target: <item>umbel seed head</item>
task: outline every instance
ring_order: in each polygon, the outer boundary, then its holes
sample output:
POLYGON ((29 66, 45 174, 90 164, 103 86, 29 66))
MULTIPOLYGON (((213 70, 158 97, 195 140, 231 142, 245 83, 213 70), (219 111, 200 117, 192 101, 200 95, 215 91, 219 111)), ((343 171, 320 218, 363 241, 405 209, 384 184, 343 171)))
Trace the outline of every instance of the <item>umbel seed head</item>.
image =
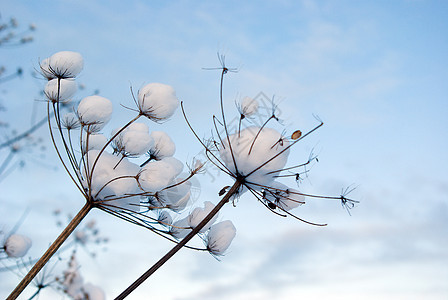
POLYGON ((44 59, 40 64, 40 67, 43 75, 49 80, 56 78, 63 79, 74 78, 82 71, 84 63, 82 56, 79 53, 71 51, 62 51, 54 54, 48 58, 44 59))

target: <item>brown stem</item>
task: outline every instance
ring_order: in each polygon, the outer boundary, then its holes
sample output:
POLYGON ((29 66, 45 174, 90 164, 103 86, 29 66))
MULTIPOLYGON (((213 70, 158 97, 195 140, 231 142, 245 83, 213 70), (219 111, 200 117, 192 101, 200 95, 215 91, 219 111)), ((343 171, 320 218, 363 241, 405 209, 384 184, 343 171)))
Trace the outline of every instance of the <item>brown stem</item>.
POLYGON ((236 193, 241 185, 240 181, 236 181, 231 188, 222 199, 206 217, 186 236, 158 261, 132 284, 117 297, 116 296, 115 300, 119 300, 123 299, 133 292, 136 288, 140 285, 156 271, 176 253, 183 247, 205 226, 218 212, 230 199, 230 197, 236 193))
POLYGON ((55 253, 88 213, 93 207, 92 203, 87 202, 83 207, 67 226, 56 239, 39 260, 22 280, 8 297, 7 300, 11 300, 16 299, 34 278, 45 265, 48 261, 55 253))

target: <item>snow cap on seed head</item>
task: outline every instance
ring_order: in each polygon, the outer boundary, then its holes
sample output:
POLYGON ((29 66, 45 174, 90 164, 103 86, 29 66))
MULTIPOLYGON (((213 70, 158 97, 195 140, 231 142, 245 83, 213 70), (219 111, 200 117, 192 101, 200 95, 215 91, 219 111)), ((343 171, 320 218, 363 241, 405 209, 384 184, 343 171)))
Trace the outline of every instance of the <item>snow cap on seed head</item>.
POLYGON ((190 181, 186 181, 182 178, 177 178, 169 184, 170 188, 164 189, 158 193, 159 200, 162 204, 167 206, 171 210, 178 212, 184 209, 187 205, 190 199, 191 193, 191 187, 192 185, 190 181))
MULTIPOLYGON (((212 202, 208 201, 207 201, 205 202, 204 203, 204 208, 197 207, 192 211, 188 217, 188 220, 190 227, 194 228, 199 225, 200 222, 212 211, 215 206, 212 202)), ((199 231, 202 233, 208 230, 213 224, 216 220, 218 216, 218 214, 217 214, 199 231)))
POLYGON ((166 157, 171 157, 174 155, 176 148, 174 143, 170 137, 169 138, 168 134, 162 131, 152 131, 150 135, 154 140, 154 144, 149 150, 149 155, 153 158, 157 160, 159 160, 166 157))
POLYGON ((80 102, 78 106, 77 111, 78 116, 81 123, 87 131, 92 132, 97 132, 101 130, 107 123, 110 120, 113 109, 111 101, 101 96, 93 95, 85 98, 80 102))
POLYGON ((285 167, 289 153, 289 144, 288 140, 283 138, 281 134, 274 129, 265 127, 261 128, 256 126, 252 126, 244 129, 239 132, 229 136, 231 147, 229 146, 228 139, 223 139, 219 152, 221 159, 228 169, 235 175, 237 170, 239 175, 246 176, 247 183, 254 183, 254 188, 258 188, 261 186, 268 186, 275 178, 278 173, 273 171, 278 171, 285 167))
MULTIPOLYGON (((115 140, 115 142, 118 151, 121 151, 125 153, 129 156, 139 156, 147 152, 154 145, 154 141, 149 132, 149 128, 146 124, 142 123, 132 123, 119 134, 115 140)), ((118 132, 119 129, 117 129, 113 132, 118 132)))
POLYGON ((6 240, 4 244, 4 249, 8 257, 16 258, 23 257, 28 251, 32 244, 31 240, 27 237, 22 235, 16 234, 11 234, 6 240))
POLYGON ((188 216, 186 217, 176 221, 173 223, 171 228, 170 229, 170 234, 175 238, 179 240, 184 238, 191 230, 191 229, 188 222, 188 216))
POLYGON ((100 150, 105 146, 108 141, 106 137, 102 134, 86 134, 82 135, 82 153, 85 153, 90 150, 97 149, 95 150, 100 150))
POLYGON ((66 103, 70 101, 72 96, 76 93, 77 89, 76 81, 68 79, 63 79, 59 80, 57 79, 53 79, 48 81, 45 87, 44 91, 45 95, 50 101, 54 103, 59 102, 64 102, 66 103))
POLYGON ((84 160, 89 163, 86 166, 88 170, 83 169, 83 174, 88 174, 92 177, 91 184, 92 195, 95 201, 102 201, 105 206, 109 205, 111 209, 125 209, 139 212, 140 196, 136 195, 142 192, 137 183, 136 177, 140 170, 139 166, 131 162, 126 158, 110 154, 105 151, 100 154, 100 150, 89 150, 85 156, 84 160))
POLYGON ((206 241, 209 252, 215 255, 223 255, 230 245, 236 234, 236 228, 230 220, 226 220, 216 224, 211 227, 207 235, 206 241))
POLYGON ((172 216, 170 214, 167 210, 161 210, 158 215, 157 221, 162 225, 165 226, 171 226, 173 222, 172 216))
POLYGON ((164 120, 172 116, 176 110, 179 105, 179 101, 176 96, 175 90, 170 86, 165 84, 159 83, 151 83, 146 85, 139 90, 138 97, 138 106, 141 113, 150 119, 155 121, 159 121, 164 120))
POLYGON ((138 178, 138 181, 141 187, 144 191, 151 192, 155 193, 170 185, 180 172, 178 172, 178 167, 174 162, 170 160, 163 159, 158 161, 151 161, 144 166, 138 178))
POLYGON ((62 51, 54 54, 50 57, 45 59, 40 63, 40 67, 43 74, 47 79, 60 78, 74 78, 80 73, 83 68, 84 63, 81 54, 71 51, 62 51))

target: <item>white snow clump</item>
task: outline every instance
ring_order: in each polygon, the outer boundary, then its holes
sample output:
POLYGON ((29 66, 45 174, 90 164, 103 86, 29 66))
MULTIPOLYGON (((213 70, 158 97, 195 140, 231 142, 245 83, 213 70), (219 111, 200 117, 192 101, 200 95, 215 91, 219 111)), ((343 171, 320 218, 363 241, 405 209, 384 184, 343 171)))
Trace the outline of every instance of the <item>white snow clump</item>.
POLYGON ((86 134, 82 136, 82 153, 85 153, 90 150, 97 149, 95 150, 100 150, 105 146, 108 141, 108 139, 102 134, 86 134))
POLYGON ((157 161, 151 161, 144 166, 138 178, 138 181, 143 190, 150 192, 157 192, 168 186, 179 174, 179 165, 177 164, 178 160, 176 159, 173 160, 169 159, 164 159, 157 161))
POLYGON ((211 226, 206 238, 207 248, 212 255, 223 255, 230 245, 236 234, 236 228, 230 220, 226 220, 211 226))
POLYGON ((183 210, 187 205, 190 199, 191 193, 191 185, 192 185, 190 181, 186 181, 182 178, 177 178, 171 182, 171 187, 163 190, 158 193, 158 201, 165 205, 172 210, 177 212, 183 210))
POLYGON ((88 174, 87 179, 91 176, 92 180, 91 185, 92 195, 95 200, 102 200, 104 205, 109 206, 113 209, 116 207, 133 211, 139 211, 140 196, 135 196, 129 197, 129 195, 141 193, 135 178, 140 170, 139 166, 131 162, 126 158, 121 158, 103 151, 97 161, 92 175, 92 169, 100 152, 99 150, 90 150, 86 155, 85 160, 88 164, 87 173, 84 169, 84 174, 88 174), (121 199, 117 198, 124 197, 121 199))
POLYGON ((64 103, 69 102, 77 90, 77 86, 75 80, 65 79, 53 79, 48 81, 45 87, 44 91, 45 95, 51 102, 55 103, 60 101, 64 103), (58 80, 60 84, 58 89, 58 80))
POLYGON ((84 98, 79 104, 77 110, 77 114, 81 123, 88 132, 96 132, 101 130, 107 123, 110 120, 113 109, 111 101, 101 96, 94 95, 84 98))
POLYGON ((150 119, 157 121, 164 120, 172 116, 176 110, 179 105, 179 101, 176 96, 175 90, 170 86, 165 84, 159 83, 150 83, 141 88, 138 94, 138 103, 141 113, 150 119))
POLYGON ((27 237, 22 235, 16 234, 11 234, 6 240, 4 244, 4 250, 8 257, 15 258, 23 257, 28 251, 32 244, 32 240, 27 237))
POLYGON ((174 143, 170 137, 169 138, 168 134, 162 131, 152 131, 150 135, 154 140, 154 144, 149 150, 149 152, 150 156, 157 160, 159 160, 166 157, 171 157, 174 155, 176 148, 174 143))
POLYGON ((60 78, 74 78, 80 73, 83 68, 84 62, 82 57, 79 53, 71 51, 62 51, 54 54, 50 57, 45 59, 40 63, 40 67, 43 74, 47 79, 60 78))
POLYGON ((255 126, 244 128, 241 132, 229 136, 231 147, 229 145, 227 138, 223 138, 219 150, 220 157, 228 169, 234 174, 245 176, 249 175, 246 179, 247 183, 254 183, 253 188, 259 189, 270 184, 278 173, 269 173, 274 171, 281 170, 285 165, 287 161, 289 153, 289 149, 284 150, 289 146, 289 142, 282 137, 281 133, 271 128, 262 128, 255 126))
MULTIPOLYGON (((196 207, 191 213, 188 217, 188 222, 190 227, 194 228, 199 225, 200 222, 212 211, 215 206, 212 202, 208 201, 207 201, 205 202, 204 203, 204 208, 196 207)), ((211 227, 218 217, 218 213, 199 231, 202 233, 206 231, 211 227)))
POLYGON ((67 113, 62 117, 62 126, 67 129, 71 130, 72 129, 77 129, 80 125, 78 117, 75 113, 71 112, 67 113))
POLYGON ((163 210, 159 212, 159 214, 158 219, 157 219, 160 224, 167 227, 172 225, 173 221, 172 217, 168 211, 164 210, 163 210))
POLYGON ((124 152, 128 156, 139 156, 147 152, 154 145, 154 141, 149 132, 149 128, 146 124, 142 123, 133 123, 122 131, 116 139, 118 145, 119 150, 124 152))

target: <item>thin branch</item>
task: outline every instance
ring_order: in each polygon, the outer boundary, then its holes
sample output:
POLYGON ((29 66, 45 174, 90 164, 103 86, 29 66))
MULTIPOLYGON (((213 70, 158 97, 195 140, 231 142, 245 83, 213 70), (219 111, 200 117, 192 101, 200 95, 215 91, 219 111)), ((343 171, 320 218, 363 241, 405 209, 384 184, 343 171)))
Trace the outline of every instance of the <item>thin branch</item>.
POLYGON ((204 219, 189 233, 176 245, 157 262, 126 289, 117 297, 116 296, 115 300, 120 300, 125 298, 130 294, 165 263, 191 240, 218 212, 230 199, 235 193, 237 193, 241 185, 240 181, 236 181, 232 187, 222 199, 204 219))
MULTIPOLYGON (((41 127, 46 123, 48 117, 46 116, 41 120, 30 128, 24 132, 0 144, 0 149, 7 147, 27 137, 41 127)), ((50 118, 53 114, 53 113, 50 116, 50 118)))
POLYGON ((7 300, 11 300, 16 299, 34 278, 44 266, 48 261, 56 252, 64 242, 76 228, 83 219, 93 207, 92 202, 87 202, 83 207, 56 239, 39 260, 22 280, 8 297, 7 300))

